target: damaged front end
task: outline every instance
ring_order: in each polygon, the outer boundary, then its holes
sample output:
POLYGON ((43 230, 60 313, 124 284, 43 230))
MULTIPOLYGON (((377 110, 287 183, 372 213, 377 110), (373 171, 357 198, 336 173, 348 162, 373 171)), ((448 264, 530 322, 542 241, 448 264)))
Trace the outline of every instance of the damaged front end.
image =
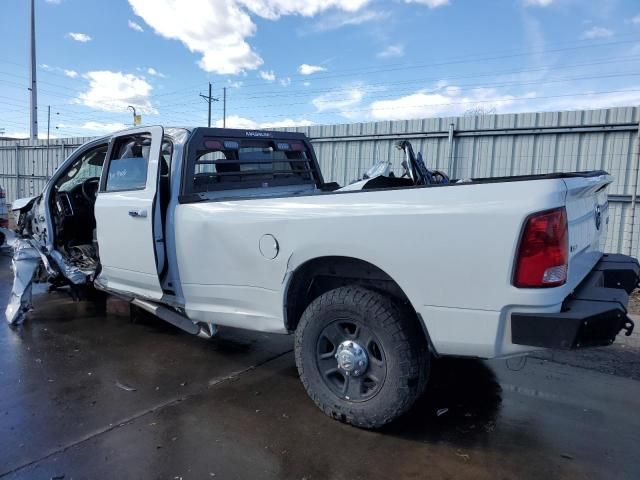
POLYGON ((11 325, 16 325, 23 322, 26 314, 32 309, 32 285, 35 274, 42 262, 40 252, 31 244, 32 240, 24 238, 15 238, 12 242, 8 244, 13 246, 13 255, 11 267, 14 273, 14 280, 11 295, 5 313, 7 322, 11 325))
MULTIPOLYGON (((79 290, 91 282, 95 271, 95 265, 87 265, 78 262, 68 261, 58 250, 52 249, 48 251, 41 241, 44 236, 36 234, 44 229, 37 226, 37 202, 30 201, 27 205, 14 205, 20 207, 20 215, 16 231, 0 228, 6 239, 6 243, 13 251, 11 266, 14 275, 14 279, 10 298, 5 313, 6 321, 11 325, 19 325, 24 321, 27 313, 33 309, 32 302, 32 290, 34 282, 48 282, 54 287, 65 285, 69 285, 74 299, 80 298, 79 290)), ((77 252, 78 259, 83 258, 82 252, 77 252)))

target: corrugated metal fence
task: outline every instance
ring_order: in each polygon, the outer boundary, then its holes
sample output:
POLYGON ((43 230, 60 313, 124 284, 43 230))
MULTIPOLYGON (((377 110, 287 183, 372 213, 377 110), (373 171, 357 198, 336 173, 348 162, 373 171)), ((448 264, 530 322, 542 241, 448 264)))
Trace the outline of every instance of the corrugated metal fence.
MULTIPOLYGON (((447 171, 452 178, 484 177, 599 169, 607 170, 616 178, 610 188, 610 225, 606 247, 608 251, 639 254, 639 225, 637 209, 635 221, 631 221, 632 202, 640 152, 637 138, 640 110, 635 107, 582 111, 510 114, 362 123, 291 128, 312 138, 326 180, 347 184, 360 177, 365 170, 379 160, 391 160, 397 172, 403 157, 394 145, 400 138, 412 141, 416 152, 422 152, 427 166, 447 171)), ((89 138, 53 139, 48 149, 46 140, 34 143, 27 141, 0 141, 0 183, 6 190, 8 200, 39 193, 45 182, 61 161, 89 138)))

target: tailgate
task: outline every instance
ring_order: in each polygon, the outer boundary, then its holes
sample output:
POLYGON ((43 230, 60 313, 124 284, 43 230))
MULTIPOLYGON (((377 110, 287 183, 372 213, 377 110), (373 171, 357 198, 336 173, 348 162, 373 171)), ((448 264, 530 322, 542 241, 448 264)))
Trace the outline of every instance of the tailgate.
POLYGON ((569 265, 567 282, 571 288, 575 288, 587 275, 602 256, 608 231, 609 215, 607 196, 607 188, 613 179, 608 173, 596 176, 567 178, 563 179, 567 189, 566 198, 566 208, 569 227, 569 265))

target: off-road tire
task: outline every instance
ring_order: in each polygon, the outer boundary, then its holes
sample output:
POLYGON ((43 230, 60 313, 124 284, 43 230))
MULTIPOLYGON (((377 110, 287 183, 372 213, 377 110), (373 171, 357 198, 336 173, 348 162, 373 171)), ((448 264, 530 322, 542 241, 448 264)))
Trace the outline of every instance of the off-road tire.
POLYGON ((382 294, 357 286, 346 286, 329 291, 315 299, 304 311, 295 334, 295 359, 300 377, 308 394, 322 411, 334 419, 359 427, 372 429, 381 427, 408 411, 426 387, 430 363, 428 345, 417 319, 408 310, 382 294), (359 402, 350 401, 340 397, 327 386, 316 358, 317 347, 322 330, 338 318, 348 318, 366 325, 375 335, 381 344, 386 360, 386 378, 373 397, 359 402))

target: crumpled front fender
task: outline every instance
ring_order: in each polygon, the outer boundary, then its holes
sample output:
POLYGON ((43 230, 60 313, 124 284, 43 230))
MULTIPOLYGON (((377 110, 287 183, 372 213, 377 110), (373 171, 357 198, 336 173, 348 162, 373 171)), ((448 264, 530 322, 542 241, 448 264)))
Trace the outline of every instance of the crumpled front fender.
POLYGON ((14 280, 11 295, 5 313, 7 322, 11 325, 16 325, 23 322, 27 312, 32 309, 32 288, 33 278, 36 271, 41 262, 41 255, 37 248, 34 247, 29 239, 13 238, 12 241, 14 252, 12 260, 12 269, 14 273, 14 280))

